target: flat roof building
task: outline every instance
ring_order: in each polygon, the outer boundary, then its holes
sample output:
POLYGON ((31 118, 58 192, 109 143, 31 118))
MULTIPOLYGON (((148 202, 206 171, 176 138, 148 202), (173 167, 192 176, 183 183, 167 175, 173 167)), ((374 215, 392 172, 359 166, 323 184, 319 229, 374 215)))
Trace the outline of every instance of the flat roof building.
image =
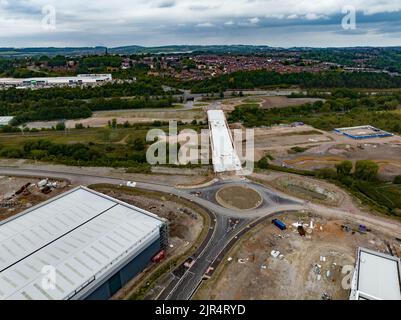
POLYGON ((83 187, 78 187, 0 223, 0 300, 50 300, 83 299, 108 299, 139 272, 143 270, 155 255, 167 246, 167 222, 151 213, 83 187), (53 285, 46 285, 49 270, 53 271, 54 281, 53 285))
POLYGON ((207 112, 209 124, 213 166, 216 173, 240 171, 242 170, 241 162, 235 149, 234 142, 223 111, 219 110, 210 110, 207 112))
POLYGON ((359 248, 355 271, 352 281, 350 300, 401 300, 401 267, 399 258, 370 250, 362 248, 359 248))
POLYGON ((10 123, 13 119, 15 117, 9 116, 0 116, 0 127, 2 126, 6 126, 10 124, 10 123))
POLYGON ((0 78, 0 85, 4 86, 24 88, 30 87, 51 86, 81 85, 86 85, 107 82, 112 80, 112 74, 80 74, 73 77, 46 77, 24 78, 0 78))

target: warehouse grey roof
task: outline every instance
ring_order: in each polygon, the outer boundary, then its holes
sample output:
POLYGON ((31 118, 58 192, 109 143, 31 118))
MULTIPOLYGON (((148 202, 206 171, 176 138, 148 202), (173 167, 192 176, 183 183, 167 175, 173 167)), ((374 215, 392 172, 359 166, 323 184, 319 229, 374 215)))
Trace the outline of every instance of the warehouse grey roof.
POLYGON ((50 85, 59 85, 75 83, 81 82, 85 84, 95 83, 99 81, 103 82, 104 81, 112 81, 112 74, 80 74, 76 76, 64 77, 46 77, 24 78, 0 78, 0 84, 5 85, 14 85, 14 86, 32 83, 38 82, 43 83, 50 85))
POLYGON ((150 213, 112 198, 83 187, 79 187, 74 189, 26 211, 0 224, 0 299, 57 299, 70 299, 79 291, 106 274, 117 264, 128 256, 137 254, 160 237, 160 227, 164 224, 164 220, 150 213), (49 266, 54 267, 56 272, 55 285, 49 289, 43 282, 49 266))
POLYGON ((387 300, 401 300, 401 284, 400 280, 401 276, 400 269, 400 259, 396 257, 391 256, 363 248, 358 249, 358 260, 356 268, 356 299, 366 299, 370 300, 374 299, 387 300))
POLYGON ((10 116, 1 116, 0 119, 0 126, 4 126, 9 124, 14 117, 10 116))

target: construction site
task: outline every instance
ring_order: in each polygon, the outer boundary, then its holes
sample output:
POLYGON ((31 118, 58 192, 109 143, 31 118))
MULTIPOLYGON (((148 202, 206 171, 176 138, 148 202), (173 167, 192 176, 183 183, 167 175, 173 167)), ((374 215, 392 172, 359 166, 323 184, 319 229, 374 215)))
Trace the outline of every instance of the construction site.
MULTIPOLYGON (((72 294, 56 296, 57 298, 146 299, 174 300, 187 299, 226 300, 288 300, 303 299, 348 300, 352 290, 358 292, 353 295, 381 299, 380 292, 370 291, 372 284, 367 282, 368 288, 351 289, 355 267, 360 261, 358 255, 361 247, 384 256, 393 256, 396 264, 401 254, 401 238, 398 221, 379 215, 368 205, 339 186, 311 175, 300 175, 287 170, 259 170, 245 176, 232 129, 245 129, 240 123, 228 124, 225 113, 240 103, 256 103, 265 108, 277 108, 288 104, 287 97, 250 97, 242 99, 233 99, 205 104, 203 108, 173 109, 161 114, 159 110, 137 111, 105 111, 98 114, 100 122, 90 124, 102 126, 112 115, 121 114, 122 118, 148 122, 159 114, 160 119, 202 120, 208 119, 209 131, 203 140, 210 142, 210 160, 199 167, 181 168, 177 166, 153 166, 149 172, 137 173, 126 168, 90 167, 77 167, 26 160, 0 160, 3 175, 0 179, 0 218, 6 225, 19 217, 41 208, 75 193, 95 194, 99 202, 87 203, 83 196, 73 204, 78 211, 85 208, 92 214, 98 212, 102 203, 110 209, 120 206, 155 218, 155 230, 163 225, 165 230, 152 240, 155 244, 138 251, 145 258, 133 259, 138 267, 127 279, 125 266, 118 269, 119 280, 117 284, 110 278, 105 282, 100 281, 81 295, 75 287, 72 294)), ((373 160, 380 165, 380 178, 390 180, 401 173, 401 138, 395 135, 377 136, 386 133, 372 127, 344 128, 330 133, 296 121, 296 123, 255 128, 255 150, 247 150, 257 161, 266 156, 276 168, 312 170, 334 167, 342 161, 373 160), (350 132, 355 135, 371 135, 362 142, 343 132, 350 132)), ((85 137, 90 142, 104 134, 105 142, 126 145, 137 132, 128 128, 109 132, 96 129, 85 137)), ((385 188, 393 188, 396 196, 401 189, 392 185, 379 185, 373 192, 380 193, 385 188)), ((156 143, 172 143, 176 137, 171 135, 161 135, 156 143)), ((398 201, 389 200, 393 215, 397 215, 398 201)), ((62 135, 61 139, 82 139, 83 134, 75 136, 62 135)), ((14 295, 35 294, 36 290, 24 292, 23 288, 14 295)), ((292 100, 295 105, 305 103, 304 99, 292 100)), ((187 138, 177 137, 178 144, 185 143, 187 138)), ((133 237, 126 245, 131 246, 136 241, 133 237)), ((119 231, 126 232, 121 224, 119 231)), ((113 278, 113 272, 106 273, 113 278)), ((199 148, 195 143, 191 148, 199 148)))
POLYGON ((66 191, 70 188, 68 181, 64 181, 48 179, 16 177, 0 176, 0 221, 12 216, 35 205, 45 201, 50 198, 58 195, 66 191))
POLYGON ((370 125, 364 125, 366 126, 361 126, 342 128, 337 128, 333 130, 338 133, 339 133, 356 140, 375 138, 376 138, 390 137, 394 135, 390 133, 374 127, 370 125))
MULTIPOLYGON (((165 256, 160 261, 165 260, 175 264, 179 263, 179 257, 190 253, 194 245, 202 241, 204 234, 204 227, 208 222, 208 216, 202 209, 183 199, 179 200, 171 195, 152 191, 135 190, 135 182, 126 186, 117 186, 101 184, 91 186, 92 190, 100 191, 102 194, 135 206, 153 213, 169 222, 169 243, 165 250, 165 256)), ((64 197, 75 185, 66 180, 48 178, 44 179, 23 177, 2 176, 0 180, 1 205, 0 212, 0 221, 9 221, 8 218, 18 217, 21 212, 43 205, 51 201, 57 202, 57 198, 64 197)), ((132 277, 122 288, 112 294, 113 299, 127 299, 137 292, 144 280, 160 266, 157 262, 150 264, 145 264, 143 272, 137 277, 132 277)), ((80 205, 80 201, 76 201, 76 205, 80 205)))
POLYGON ((323 299, 348 300, 350 295, 350 285, 356 259, 357 248, 364 247, 388 254, 401 256, 401 240, 383 230, 370 229, 353 221, 326 217, 306 212, 280 214, 273 217, 281 220, 287 229, 283 230, 271 223, 273 218, 268 220, 244 236, 234 248, 226 255, 225 259, 215 272, 213 277, 205 282, 196 295, 195 299, 232 300, 319 300, 323 299))
POLYGON ((401 174, 401 137, 396 135, 385 135, 381 137, 374 136, 364 139, 354 139, 335 131, 331 132, 323 131, 307 125, 301 124, 294 124, 292 125, 280 125, 267 128, 255 128, 255 159, 258 160, 266 155, 270 155, 273 158, 272 163, 279 166, 303 170, 313 170, 325 168, 334 168, 335 165, 345 160, 349 160, 355 163, 358 160, 371 160, 375 162, 379 165, 379 177, 390 182, 396 176, 401 174))

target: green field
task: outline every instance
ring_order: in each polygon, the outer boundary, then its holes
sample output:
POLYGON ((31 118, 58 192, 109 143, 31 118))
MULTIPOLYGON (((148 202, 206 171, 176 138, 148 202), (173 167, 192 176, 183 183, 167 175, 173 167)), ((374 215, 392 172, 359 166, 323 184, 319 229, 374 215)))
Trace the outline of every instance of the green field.
POLYGON ((359 191, 380 205, 384 206, 390 209, 390 210, 401 209, 401 185, 390 184, 367 182, 358 182, 356 186, 359 191))
POLYGON ((149 167, 146 162, 146 153, 147 143, 145 140, 147 132, 147 128, 122 128, 118 129, 102 128, 94 129, 76 130, 72 130, 68 132, 54 131, 35 133, 28 133, 23 136, 7 134, 0 135, 0 157, 6 158, 31 159, 45 162, 58 163, 75 166, 93 166, 126 167, 137 168, 143 171, 149 171, 149 167))
MULTIPOLYGON (((147 142, 146 137, 149 130, 155 128, 153 125, 139 125, 131 128, 118 127, 114 129, 110 128, 92 128, 79 130, 75 129, 67 131, 43 131, 35 133, 17 134, 0 134, 0 157, 16 159, 29 159, 75 166, 96 166, 119 167, 129 168, 133 172, 150 172, 150 167, 146 160, 146 154, 147 148, 154 142, 147 142)), ((188 129, 192 129, 198 132, 205 126, 197 125, 181 125, 178 130, 188 129)), ((157 127, 168 134, 169 127, 164 126, 157 127)))
POLYGON ((148 129, 135 129, 131 128, 115 129, 114 130, 106 128, 92 128, 88 129, 78 130, 73 129, 66 132, 62 131, 46 131, 34 133, 16 134, 0 134, 0 146, 7 147, 17 147, 28 141, 43 139, 49 140, 55 143, 63 143, 67 144, 80 143, 117 143, 125 139, 145 138, 148 129))

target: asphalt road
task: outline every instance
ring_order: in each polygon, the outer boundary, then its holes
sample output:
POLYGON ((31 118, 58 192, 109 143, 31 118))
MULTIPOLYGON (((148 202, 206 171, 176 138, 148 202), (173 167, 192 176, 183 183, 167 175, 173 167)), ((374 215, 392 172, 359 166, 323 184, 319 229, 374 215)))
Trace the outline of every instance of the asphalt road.
MULTIPOLYGON (((245 227, 251 225, 252 221, 263 216, 268 216, 280 211, 291 210, 298 210, 302 208, 302 204, 274 194, 271 190, 256 184, 251 185, 262 194, 264 201, 263 209, 252 210, 246 213, 222 207, 209 199, 200 197, 193 194, 194 190, 180 189, 166 185, 147 182, 138 182, 136 188, 166 193, 181 197, 193 202, 204 208, 211 218, 211 225, 208 234, 198 250, 190 257, 195 261, 189 269, 181 265, 172 271, 173 279, 160 295, 158 299, 183 300, 190 299, 201 283, 204 275, 210 266, 217 267, 216 262, 220 261, 222 254, 234 245, 236 239, 249 229, 245 227)), ((84 174, 47 170, 14 168, 10 167, 0 167, 0 175, 42 177, 64 179, 75 185, 110 184, 116 185, 125 184, 126 180, 115 178, 84 174)), ((204 194, 215 192, 216 188, 231 184, 251 184, 247 181, 225 181, 209 187, 201 189, 204 194)))
MULTIPOLYGON (((159 296, 159 300, 183 300, 190 299, 200 285, 205 274, 210 267, 216 268, 230 248, 247 232, 261 222, 276 214, 283 212, 298 211, 308 209, 312 209, 323 214, 339 214, 347 216, 345 212, 338 210, 310 204, 269 189, 261 185, 245 180, 240 181, 236 180, 230 181, 220 181, 211 186, 194 190, 188 189, 179 189, 171 186, 149 182, 137 182, 137 188, 166 193, 181 197, 193 202, 204 208, 211 218, 211 226, 205 240, 191 258, 195 261, 189 269, 181 265, 172 272, 172 280, 159 296), (222 207, 212 200, 211 196, 220 186, 242 184, 250 186, 255 189, 262 195, 263 203, 258 209, 243 212, 222 207), (196 195, 193 191, 201 191, 201 195, 196 195)), ((125 184, 126 180, 115 178, 66 172, 61 172, 46 170, 26 169, 10 167, 0 167, 0 175, 42 177, 55 178, 68 180, 75 185, 87 185, 103 183, 116 185, 125 184)), ((357 217, 360 219, 364 218, 390 229, 395 227, 392 222, 379 220, 373 217, 357 217)))

